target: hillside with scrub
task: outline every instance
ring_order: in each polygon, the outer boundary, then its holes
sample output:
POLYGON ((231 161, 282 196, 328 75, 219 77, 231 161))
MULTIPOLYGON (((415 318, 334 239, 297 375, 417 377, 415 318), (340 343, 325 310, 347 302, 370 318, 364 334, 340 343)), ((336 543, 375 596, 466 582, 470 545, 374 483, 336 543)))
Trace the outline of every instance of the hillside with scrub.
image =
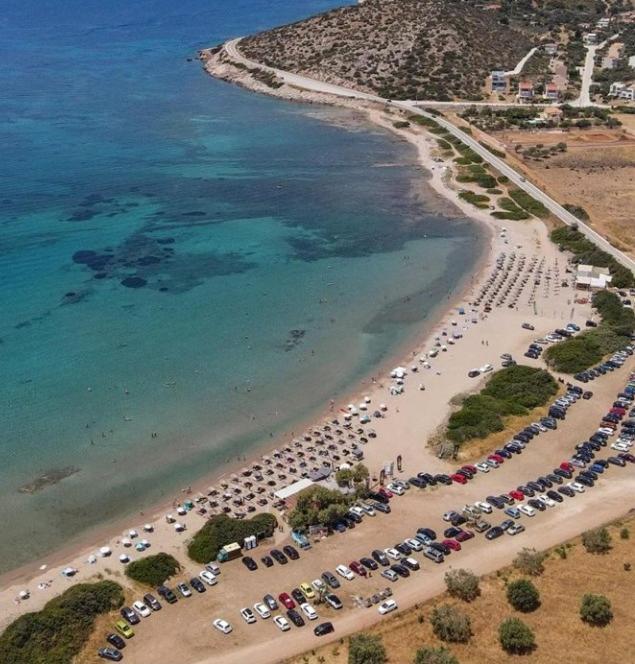
POLYGON ((474 4, 435 0, 367 0, 362 4, 336 9, 300 22, 270 30, 242 40, 241 49, 249 58, 267 65, 396 99, 432 99, 443 100, 480 98, 485 80, 492 68, 513 69, 533 45, 528 31, 505 25, 496 10, 474 4))

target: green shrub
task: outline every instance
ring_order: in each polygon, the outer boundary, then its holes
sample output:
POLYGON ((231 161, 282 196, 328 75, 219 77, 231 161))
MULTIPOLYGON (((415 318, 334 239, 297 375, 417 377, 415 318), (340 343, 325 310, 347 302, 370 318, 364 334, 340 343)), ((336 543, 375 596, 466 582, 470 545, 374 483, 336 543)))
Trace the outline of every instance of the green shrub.
MULTIPOLYGON (((310 525, 321 525, 330 527, 346 513, 356 496, 352 494, 344 494, 337 490, 331 490, 325 487, 312 486, 299 493, 295 508, 289 513, 289 524, 294 530, 306 531, 310 525)), ((355 480, 355 470, 351 469, 351 480, 355 480)))
POLYGON ((536 200, 522 189, 512 189, 508 192, 510 196, 518 206, 522 208, 531 214, 540 218, 546 217, 549 213, 543 204, 536 200))
POLYGON ((410 122, 406 121, 395 121, 392 126, 398 129, 402 129, 410 127, 410 122))
POLYGON ((511 606, 517 610, 523 612, 531 612, 536 610, 540 605, 540 597, 537 589, 532 582, 526 579, 520 579, 510 583, 507 587, 507 599, 511 606))
POLYGON ((126 568, 126 575, 130 578, 140 583, 155 587, 163 584, 169 578, 173 576, 179 571, 181 567, 178 561, 171 555, 164 553, 158 553, 130 563, 126 568))
POLYGON ((628 528, 627 527, 623 527, 620 531, 620 538, 623 540, 628 540, 630 537, 630 532, 628 528))
POLYGON ((91 634, 96 617, 122 606, 124 599, 122 588, 111 580, 91 584, 87 583, 74 585, 59 596, 52 599, 40 611, 24 614, 10 624, 0 636, 0 664, 70 664, 81 650, 91 634))
POLYGON ((248 520, 238 520, 225 515, 212 516, 207 522, 194 536, 188 545, 188 556, 197 563, 205 564, 215 559, 221 547, 233 542, 241 544, 246 536, 256 535, 258 539, 272 536, 277 525, 277 521, 274 515, 267 513, 259 514, 248 520))
POLYGON ((499 627, 499 640, 502 647, 508 654, 523 654, 531 652, 535 647, 535 637, 532 631, 527 625, 517 618, 509 618, 502 622, 499 627))
POLYGON ((516 557, 513 562, 514 567, 523 573, 532 576, 540 576, 544 571, 544 566, 543 564, 546 558, 546 553, 536 551, 535 549, 523 548, 516 557))
POLYGON ((472 193, 471 191, 459 192, 459 197, 469 203, 481 209, 486 209, 489 204, 489 197, 484 195, 472 193))
POLYGON ((587 552, 595 554, 604 554, 611 550, 611 536, 605 527, 600 528, 584 532, 582 536, 582 542, 587 552))
POLYGON ((434 634, 443 641, 461 643, 468 641, 471 635, 471 625, 469 617, 460 611, 449 605, 445 604, 434 608, 431 615, 430 621, 434 634))
POLYGON ((428 647, 417 649, 414 660, 414 664, 459 664, 458 660, 450 651, 443 647, 438 648, 428 647))
POLYGON ((612 620, 613 614, 610 601, 605 596, 594 594, 585 594, 582 599, 580 607, 580 616, 583 621, 595 626, 605 626, 612 620))
POLYGON ((383 664, 387 661, 386 652, 380 636, 363 633, 360 633, 351 637, 349 643, 348 664, 383 664))
POLYGON ((480 595, 479 580, 477 576, 469 570, 461 569, 454 569, 447 572, 444 577, 447 589, 450 595, 461 599, 468 602, 472 601, 480 595))

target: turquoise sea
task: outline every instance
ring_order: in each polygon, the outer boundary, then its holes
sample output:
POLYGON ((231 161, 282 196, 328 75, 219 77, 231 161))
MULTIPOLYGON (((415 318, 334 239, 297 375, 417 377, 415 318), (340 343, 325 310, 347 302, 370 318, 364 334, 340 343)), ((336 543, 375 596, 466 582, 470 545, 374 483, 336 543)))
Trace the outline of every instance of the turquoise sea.
POLYGON ((346 390, 415 334, 432 309, 451 293, 474 265, 484 247, 474 223, 453 217, 431 193, 422 188, 413 150, 384 133, 366 126, 348 111, 294 105, 247 92, 205 76, 195 58, 197 49, 340 5, 329 0, 138 0, 5 0, 0 18, 0 334, 0 497, 1 505, 0 572, 38 558, 103 522, 134 512, 176 491, 321 409, 330 398, 346 390), (80 472, 31 496, 18 490, 42 473, 74 465, 80 472))

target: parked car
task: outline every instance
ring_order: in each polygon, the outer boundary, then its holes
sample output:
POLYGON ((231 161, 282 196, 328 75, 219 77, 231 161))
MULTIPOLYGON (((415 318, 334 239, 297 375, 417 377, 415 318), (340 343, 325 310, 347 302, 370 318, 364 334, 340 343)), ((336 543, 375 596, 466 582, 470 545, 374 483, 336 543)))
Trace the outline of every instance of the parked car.
POLYGON ((378 612, 382 615, 392 612, 398 608, 396 601, 392 599, 387 599, 378 606, 378 612))
POLYGON ((334 630, 333 624, 330 622, 325 622, 318 625, 314 628, 314 634, 319 637, 333 632, 334 630))
POLYGON ((118 662, 122 660, 123 656, 119 650, 115 648, 106 647, 98 649, 97 653, 99 657, 111 661, 118 662))

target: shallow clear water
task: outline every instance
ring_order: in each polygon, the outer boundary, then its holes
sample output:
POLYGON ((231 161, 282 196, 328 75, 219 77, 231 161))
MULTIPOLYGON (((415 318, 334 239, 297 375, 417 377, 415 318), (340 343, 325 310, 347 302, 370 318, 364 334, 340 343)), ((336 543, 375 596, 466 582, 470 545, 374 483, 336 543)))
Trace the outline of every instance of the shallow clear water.
POLYGON ((415 191, 414 180, 421 177, 412 151, 387 135, 359 124, 350 112, 294 105, 249 93, 207 77, 193 58, 198 48, 336 6, 336 2, 246 1, 122 2, 11 0, 0 22, 3 67, 0 71, 0 306, 0 495, 4 538, 0 539, 0 572, 41 555, 91 527, 166 496, 318 410, 330 398, 347 389, 412 335, 434 306, 443 301, 477 260, 482 245, 473 223, 440 215, 432 193, 415 191), (17 490, 43 472, 73 464, 80 472, 32 496, 17 490))

